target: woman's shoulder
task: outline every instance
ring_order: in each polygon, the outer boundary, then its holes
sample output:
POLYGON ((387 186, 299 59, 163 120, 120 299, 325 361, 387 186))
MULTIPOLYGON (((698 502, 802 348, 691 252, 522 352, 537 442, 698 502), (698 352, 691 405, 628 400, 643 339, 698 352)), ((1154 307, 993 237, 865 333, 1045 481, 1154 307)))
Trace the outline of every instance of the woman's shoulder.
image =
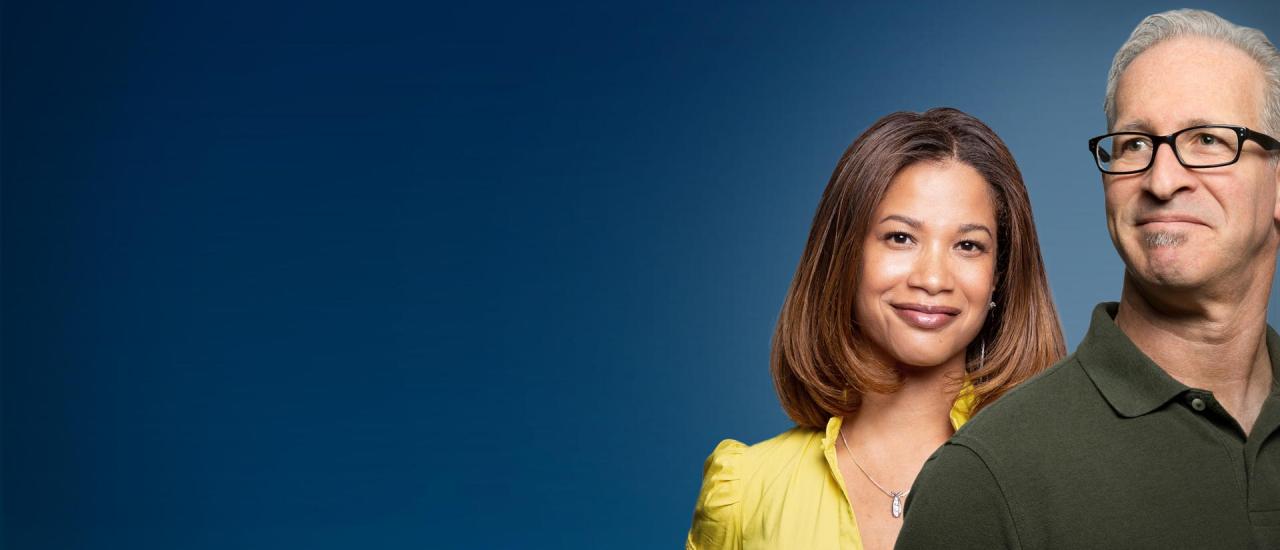
POLYGON ((765 490, 776 485, 771 480, 790 477, 787 473, 823 462, 823 431, 810 428, 797 427, 750 446, 735 439, 725 439, 718 444, 704 463, 702 488, 695 508, 693 525, 685 548, 732 548, 741 531, 740 525, 746 495, 762 495, 765 490))
POLYGON ((797 458, 804 455, 822 457, 824 444, 824 431, 812 428, 795 427, 765 440, 749 445, 734 439, 723 439, 714 449, 704 464, 704 481, 710 478, 722 478, 731 477, 736 479, 757 477, 761 474, 784 467, 803 464, 797 458))

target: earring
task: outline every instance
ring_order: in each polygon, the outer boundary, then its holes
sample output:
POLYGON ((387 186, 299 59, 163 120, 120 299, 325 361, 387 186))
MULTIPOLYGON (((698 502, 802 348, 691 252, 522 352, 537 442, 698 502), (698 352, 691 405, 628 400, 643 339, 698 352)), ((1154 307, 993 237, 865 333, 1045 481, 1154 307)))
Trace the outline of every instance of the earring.
POLYGON ((988 307, 991 309, 993 309, 997 307, 997 306, 996 302, 992 301, 988 303, 988 307))
POLYGON ((981 341, 980 356, 979 371, 983 368, 985 360, 985 339, 981 341))

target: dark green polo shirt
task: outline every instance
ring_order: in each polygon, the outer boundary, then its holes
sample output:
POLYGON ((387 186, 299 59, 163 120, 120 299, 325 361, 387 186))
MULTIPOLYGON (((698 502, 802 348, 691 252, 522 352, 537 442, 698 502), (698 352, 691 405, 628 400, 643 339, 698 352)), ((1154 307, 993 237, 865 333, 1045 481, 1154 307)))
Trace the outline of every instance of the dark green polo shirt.
MULTIPOLYGON (((1075 353, 976 415, 927 461, 908 497, 905 522, 896 546, 899 550, 962 548, 985 549, 1195 548, 1212 549, 1280 548, 1280 386, 1274 386, 1248 437, 1208 391, 1186 387, 1169 376, 1129 340, 1113 322, 1118 305, 1109 302, 1095 308, 1089 332, 1075 353)), ((1267 344, 1275 381, 1280 381, 1280 336, 1268 327, 1267 344)))

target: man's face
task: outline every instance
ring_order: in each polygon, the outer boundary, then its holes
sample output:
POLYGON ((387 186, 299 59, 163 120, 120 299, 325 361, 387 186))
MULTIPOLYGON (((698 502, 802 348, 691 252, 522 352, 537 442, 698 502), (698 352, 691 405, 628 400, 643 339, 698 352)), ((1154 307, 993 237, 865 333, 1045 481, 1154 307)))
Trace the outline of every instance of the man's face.
MULTIPOLYGON (((1277 234, 1277 192, 1280 182, 1276 167, 1257 143, 1245 142, 1238 162, 1224 167, 1187 169, 1180 165, 1167 143, 1158 147, 1152 168, 1137 174, 1103 176, 1108 224, 1111 237, 1129 272, 1142 286, 1188 289, 1250 284, 1270 272, 1279 238, 1277 234)), ((1261 118, 1265 83, 1260 66, 1240 50, 1215 40, 1186 37, 1165 41, 1139 55, 1123 73, 1117 85, 1115 131, 1135 131, 1164 135, 1201 124, 1231 124, 1265 132, 1261 118)))

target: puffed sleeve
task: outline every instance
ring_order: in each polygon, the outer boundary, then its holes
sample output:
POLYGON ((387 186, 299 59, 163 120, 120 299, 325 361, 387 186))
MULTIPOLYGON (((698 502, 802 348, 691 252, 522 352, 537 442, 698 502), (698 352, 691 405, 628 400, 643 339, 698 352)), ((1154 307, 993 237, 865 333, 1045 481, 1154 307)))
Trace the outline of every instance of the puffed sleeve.
POLYGON ((692 526, 687 536, 686 550, 736 550, 741 547, 740 528, 742 489, 738 468, 740 459, 747 446, 739 441, 727 439, 720 442, 705 462, 702 487, 695 508, 692 526))

